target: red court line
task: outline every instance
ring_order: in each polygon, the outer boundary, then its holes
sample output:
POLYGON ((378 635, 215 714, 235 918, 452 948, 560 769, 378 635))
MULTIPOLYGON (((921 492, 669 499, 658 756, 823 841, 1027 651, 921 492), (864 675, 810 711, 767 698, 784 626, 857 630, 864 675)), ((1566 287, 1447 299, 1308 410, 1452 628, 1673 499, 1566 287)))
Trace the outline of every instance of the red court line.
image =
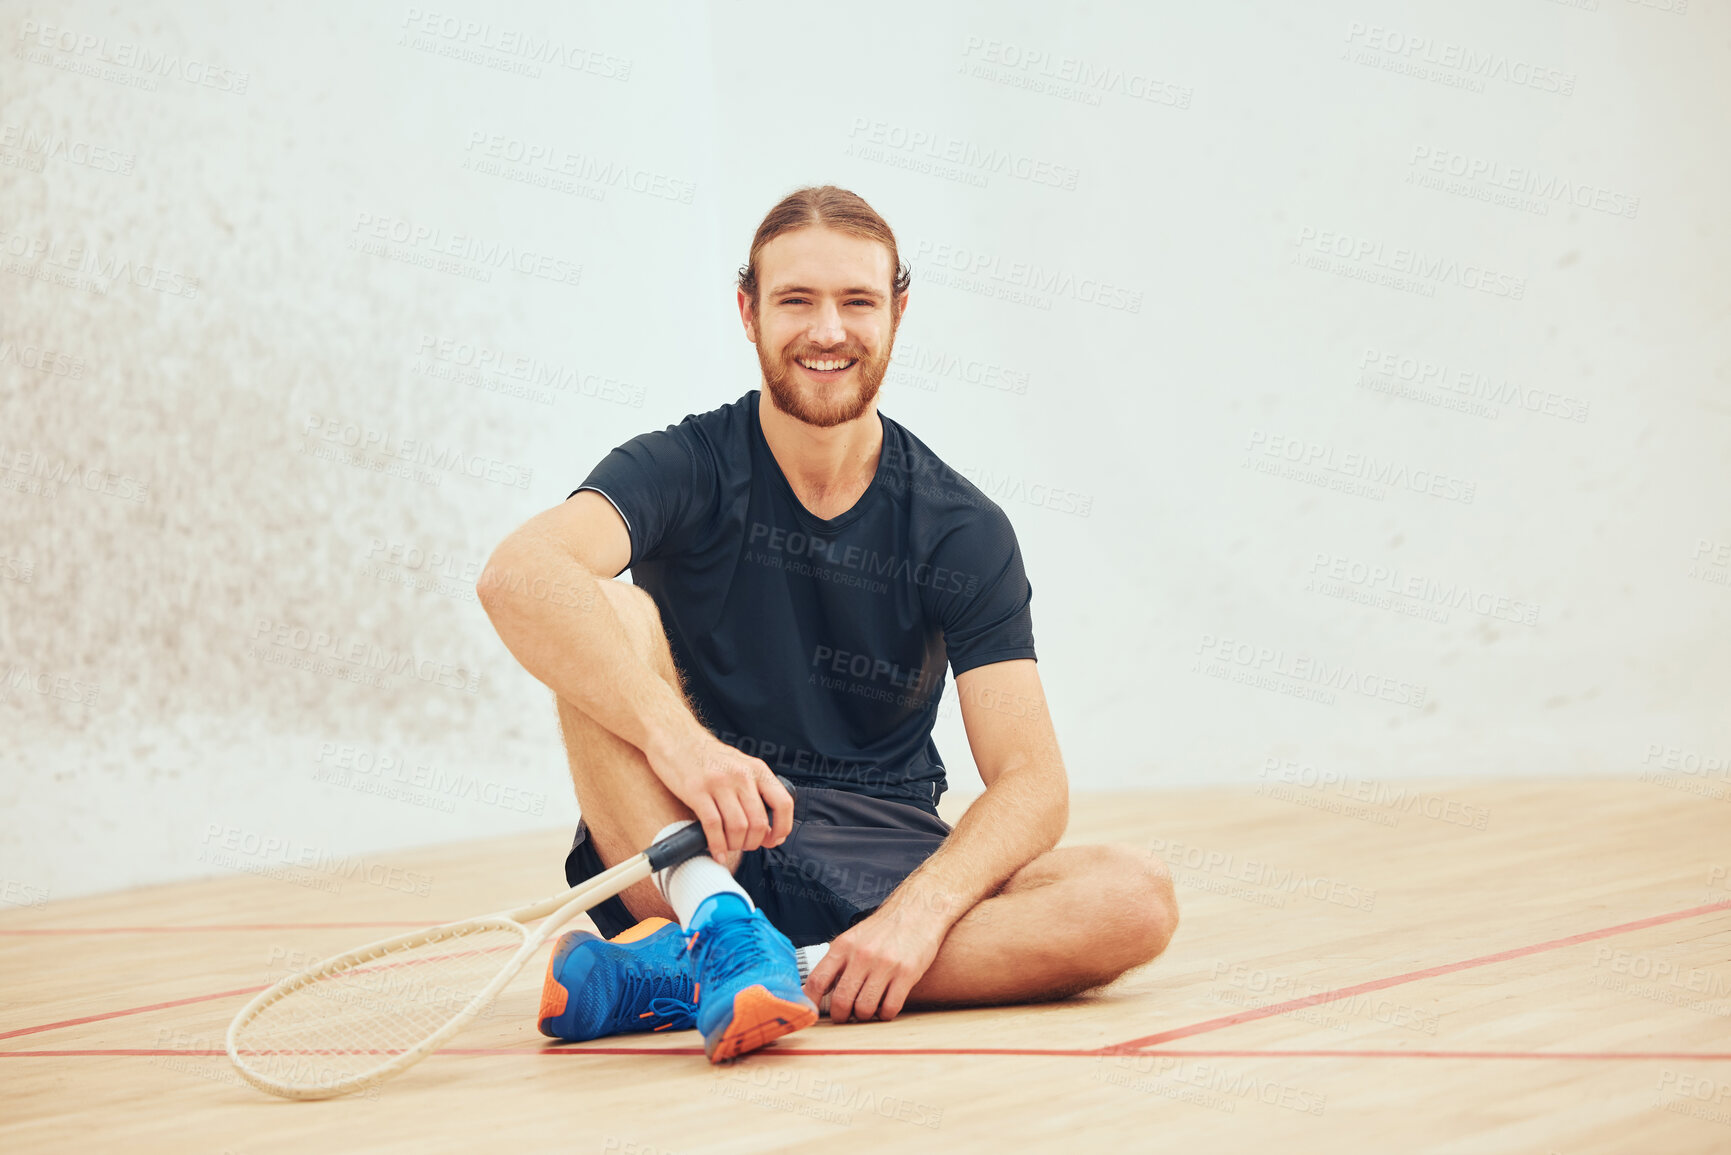
MULTIPOLYGON (((755 1052, 755 1057, 769 1057, 803 1055, 850 1055, 873 1056, 895 1055, 1022 1056, 1072 1056, 1101 1057, 1107 1052, 1096 1049, 976 1048, 788 1048, 755 1052)), ((578 1049, 557 1047, 535 1048, 473 1048, 443 1047, 435 1053, 435 1057, 536 1056, 603 1056, 704 1055, 702 1046, 686 1047, 606 1047, 578 1049)), ((226 1057, 226 1049, 86 1048, 73 1049, 0 1051, 0 1058, 89 1057, 226 1057)), ((318 1051, 278 1053, 314 1054, 318 1051)))
MULTIPOLYGON (((940 1055, 977 1056, 1100 1056, 1106 1052, 1098 1049, 1030 1048, 820 1048, 790 1046, 752 1051, 753 1057, 773 1057, 854 1055, 863 1056, 940 1055)), ((552 1056, 616 1055, 704 1054, 703 1047, 579 1047, 543 1047, 534 1053, 552 1056)), ((457 1048, 454 1053, 476 1056, 497 1054, 530 1053, 509 1048, 457 1048)))
POLYGON ((109 1012, 9 1031, 0 1034, 0 1040, 131 1015, 235 996, 258 993, 268 983, 253 987, 241 988, 109 1012))
POLYGON ((1727 900, 1520 947, 1329 991, 1322 992, 1133 1039, 1105 1049, 1109 1052, 1122 1052, 1223 1029, 1243 1023, 1276 1016, 1287 1012, 1412 982, 1552 950, 1715 912, 1731 909, 1731 900, 1727 900))
MULTIPOLYGON (((217 992, 178 1000, 129 1008, 0 1033, 0 1040, 66 1027, 80 1025, 164 1009, 246 994, 255 994, 272 984, 262 984, 257 986, 217 992)), ((392 967, 358 967, 356 973, 372 973, 392 967)), ((412 962, 390 966, 414 965, 412 962)), ((496 947, 489 950, 506 949, 496 947)))
POLYGON ((1156 1057, 1160 1056, 1242 1058, 1288 1057, 1405 1058, 1472 1060, 1497 1059, 1531 1060, 1618 1061, 1637 1060, 1660 1061, 1698 1060, 1713 1061, 1731 1061, 1731 1052, 1578 1052, 1371 1050, 1317 1050, 1295 1049, 1239 1050, 1162 1049, 1151 1052, 1135 1052, 1139 1056, 1156 1057))
MULTIPOLYGON (((1328 1058, 1409 1058, 1469 1061, 1500 1059, 1532 1061, 1731 1061, 1731 1052, 1584 1052, 1266 1049, 1241 1050, 1162 1049, 1157 1052, 1114 1052, 1108 1049, 966 1048, 823 1048, 783 1047, 753 1052, 754 1059, 817 1056, 894 1056, 909 1055, 1103 1057, 1134 1054, 1139 1057, 1244 1058, 1253 1059, 1283 1057, 1328 1058)), ((535 1049, 511 1048, 441 1048, 434 1057, 541 1056, 702 1055, 701 1047, 632 1048, 628 1047, 574 1048, 551 1047, 535 1049)), ((115 1057, 225 1057, 227 1051, 204 1049, 109 1048, 89 1049, 0 1051, 0 1058, 115 1057)))
MULTIPOLYGON (((1093 1050, 1074 1052, 1084 1054, 1117 1053, 1278 1015, 1288 1011, 1427 978, 1619 934, 1731 908, 1731 899, 1684 910, 1470 959, 1257 1008, 1093 1050)), ((261 985, 124 1009, 0 1033, 0 1040, 163 1009, 254 993, 265 988, 261 985)), ((882 1053, 976 1054, 995 1052, 966 1049, 936 1049, 912 1052, 888 1051, 882 1053)), ((675 1053, 653 1048, 639 1050, 587 1048, 583 1053, 675 1053)), ((1072 1052, 1037 1050, 1002 1052, 1046 1054, 1072 1052)), ((840 1051, 832 1053, 874 1053, 869 1051, 840 1051)))
MULTIPOLYGON (((1570 1060, 1698 1060, 1731 1061, 1731 1052, 1511 1052, 1384 1050, 1219 1050, 1163 1049, 1156 1052, 1123 1052, 1110 1048, 1084 1049, 992 1048, 826 1048, 788 1046, 754 1051, 753 1057, 933 1055, 976 1056, 1068 1056, 1101 1058, 1131 1054, 1153 1058, 1163 1056, 1264 1058, 1268 1057, 1485 1059, 1570 1060)), ((616 1055, 703 1054, 702 1048, 569 1048, 549 1047, 534 1053, 549 1055, 616 1055)), ((472 1055, 532 1053, 505 1048, 457 1048, 450 1053, 472 1055)))
POLYGON ((161 1056, 192 1057, 226 1057, 226 1051, 214 1050, 183 1050, 136 1048, 114 1048, 109 1049, 24 1050, 0 1052, 0 1057, 52 1057, 157 1057, 161 1056))
POLYGON ((293 923, 230 924, 193 924, 162 926, 77 927, 0 929, 0 936, 135 934, 189 932, 260 931, 316 929, 365 929, 379 927, 416 927, 434 925, 427 921, 376 921, 370 922, 293 923))

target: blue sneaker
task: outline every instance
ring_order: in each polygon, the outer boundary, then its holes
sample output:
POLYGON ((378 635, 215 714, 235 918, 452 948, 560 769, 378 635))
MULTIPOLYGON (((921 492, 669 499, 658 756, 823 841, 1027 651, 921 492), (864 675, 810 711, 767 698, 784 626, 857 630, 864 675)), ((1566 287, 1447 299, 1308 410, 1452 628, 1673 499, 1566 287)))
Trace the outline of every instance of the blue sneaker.
POLYGON ((704 1037, 706 1054, 713 1063, 727 1061, 813 1023, 819 1015, 816 1007, 803 991, 791 942, 758 910, 753 910, 737 895, 723 893, 706 898, 693 917, 689 942, 699 986, 696 1024, 704 1037))
POLYGON ((588 931, 567 932, 557 940, 546 975, 538 1018, 539 1031, 547 1036, 568 1041, 582 1041, 620 1033, 691 1029, 695 1024, 695 968, 678 925, 664 918, 649 918, 607 941, 588 931))

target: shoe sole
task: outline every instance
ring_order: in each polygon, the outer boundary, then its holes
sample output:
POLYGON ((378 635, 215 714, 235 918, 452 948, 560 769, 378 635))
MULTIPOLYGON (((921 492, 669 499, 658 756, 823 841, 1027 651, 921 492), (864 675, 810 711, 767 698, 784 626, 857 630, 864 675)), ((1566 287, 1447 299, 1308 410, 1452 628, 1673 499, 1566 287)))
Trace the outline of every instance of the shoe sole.
POLYGON ((773 995, 763 985, 753 985, 738 992, 734 997, 733 1014, 726 1028, 714 1037, 705 1039, 705 1052, 712 1063, 724 1062, 761 1047, 782 1036, 812 1025, 818 1017, 818 1011, 808 1003, 793 1002, 773 995))

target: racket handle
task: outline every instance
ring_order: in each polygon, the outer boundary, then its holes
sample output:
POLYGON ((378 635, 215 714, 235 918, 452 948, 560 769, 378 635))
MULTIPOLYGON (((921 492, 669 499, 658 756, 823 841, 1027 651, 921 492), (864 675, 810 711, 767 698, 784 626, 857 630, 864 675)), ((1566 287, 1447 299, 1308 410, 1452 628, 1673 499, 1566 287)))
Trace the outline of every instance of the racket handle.
POLYGON ((701 825, 695 822, 651 845, 645 852, 651 869, 657 871, 683 862, 705 852, 707 848, 707 837, 701 825))

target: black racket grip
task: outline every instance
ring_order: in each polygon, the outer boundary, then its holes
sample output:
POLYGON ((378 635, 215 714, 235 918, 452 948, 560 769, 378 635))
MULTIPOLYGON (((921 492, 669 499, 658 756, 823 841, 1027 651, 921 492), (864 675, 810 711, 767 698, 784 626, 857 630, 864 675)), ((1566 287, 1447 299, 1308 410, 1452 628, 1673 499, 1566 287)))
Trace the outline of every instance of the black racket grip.
POLYGON ((657 871, 683 862, 705 852, 707 848, 707 837, 701 824, 693 823, 651 845, 645 853, 652 869, 657 871))

